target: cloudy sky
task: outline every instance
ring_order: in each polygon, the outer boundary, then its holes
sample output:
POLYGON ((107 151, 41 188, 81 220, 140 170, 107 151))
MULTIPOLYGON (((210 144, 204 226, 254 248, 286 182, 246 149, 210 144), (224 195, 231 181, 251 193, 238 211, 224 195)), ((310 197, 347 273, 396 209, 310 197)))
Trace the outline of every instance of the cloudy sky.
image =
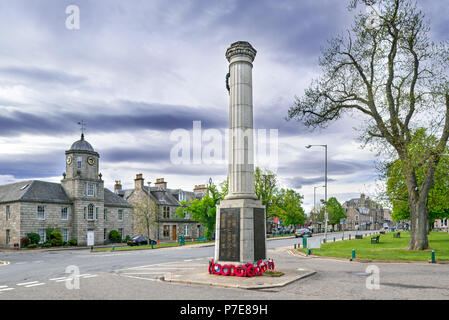
MULTIPOLYGON (((269 160, 283 187, 294 188, 305 196, 305 208, 313 207, 313 187, 324 184, 324 148, 304 149, 306 144, 329 144, 329 195, 344 201, 363 192, 374 196, 376 185, 375 152, 360 148, 355 129, 361 119, 345 118, 325 130, 312 132, 298 123, 285 121, 287 110, 319 72, 317 65, 321 47, 330 39, 350 26, 352 13, 347 11, 345 2, 340 0, 309 0, 285 1, 263 0, 191 0, 137 0, 129 1, 109 0, 75 1, 56 0, 23 1, 0 0, 0 185, 26 179, 35 179, 59 182, 65 169, 65 152, 80 135, 79 120, 87 123, 85 137, 100 154, 100 168, 106 187, 112 189, 114 180, 121 180, 124 187, 132 187, 136 173, 142 173, 147 181, 154 182, 156 178, 165 177, 169 187, 192 190, 194 185, 205 183, 211 178, 216 182, 224 181, 227 167, 222 164, 189 163, 175 164, 170 155, 176 143, 172 135, 178 128, 192 133, 193 121, 200 121, 203 132, 214 129, 222 132, 228 125, 228 94, 224 86, 228 63, 224 55, 228 45, 239 40, 249 41, 257 51, 253 73, 254 115, 256 129, 274 130, 278 133, 278 160, 273 166, 273 154, 259 162, 265 166, 269 160), (66 7, 75 4, 80 10, 80 30, 71 30, 66 27, 66 7)), ((447 39, 449 8, 444 0, 424 0, 419 3, 431 23, 433 37, 437 40, 447 39)), ((317 198, 323 198, 323 188, 317 188, 317 198)))

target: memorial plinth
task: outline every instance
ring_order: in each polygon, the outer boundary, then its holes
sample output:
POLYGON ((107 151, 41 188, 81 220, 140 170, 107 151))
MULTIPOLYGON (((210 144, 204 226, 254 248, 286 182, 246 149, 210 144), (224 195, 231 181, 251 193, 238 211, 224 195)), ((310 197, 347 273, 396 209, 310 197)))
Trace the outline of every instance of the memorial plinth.
POLYGON ((266 222, 265 208, 255 194, 254 189, 254 166, 253 121, 252 74, 253 62, 257 51, 247 42, 240 41, 232 44, 226 51, 226 57, 229 62, 229 92, 230 96, 229 105, 229 161, 228 165, 229 191, 224 200, 217 206, 216 223, 215 261, 222 263, 252 263, 266 258, 266 222))

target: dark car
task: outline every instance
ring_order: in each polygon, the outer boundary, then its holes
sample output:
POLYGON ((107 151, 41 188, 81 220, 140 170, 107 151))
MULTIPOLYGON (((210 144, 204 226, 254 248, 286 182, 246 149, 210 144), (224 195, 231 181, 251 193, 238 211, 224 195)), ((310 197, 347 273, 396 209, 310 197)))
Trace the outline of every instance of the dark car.
POLYGON ((135 246, 152 244, 156 244, 158 243, 154 240, 152 240, 144 236, 136 236, 127 241, 127 245, 131 246, 135 246))
POLYGON ((295 232, 295 236, 296 238, 301 237, 311 237, 312 235, 312 231, 309 229, 306 228, 302 229, 297 229, 295 232))

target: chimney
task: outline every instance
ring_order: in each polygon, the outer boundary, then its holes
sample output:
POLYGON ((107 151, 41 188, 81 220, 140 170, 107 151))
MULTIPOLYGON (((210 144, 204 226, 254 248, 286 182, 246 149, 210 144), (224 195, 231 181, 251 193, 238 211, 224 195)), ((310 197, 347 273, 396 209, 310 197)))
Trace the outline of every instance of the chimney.
POLYGON ((167 189, 167 182, 164 181, 164 178, 157 178, 155 183, 155 187, 160 187, 164 189, 164 190, 167 189))
POLYGON ((360 197, 360 206, 363 207, 365 206, 365 195, 363 192, 360 197))
POLYGON ((144 182, 144 180, 141 173, 137 174, 136 173, 135 185, 135 189, 139 189, 143 190, 144 182))
POLYGON ((194 193, 205 193, 207 192, 207 188, 205 184, 201 184, 203 185, 195 185, 194 189, 194 193))
POLYGON ((114 188, 114 192, 117 193, 117 192, 122 190, 122 185, 120 180, 116 180, 115 183, 114 188))

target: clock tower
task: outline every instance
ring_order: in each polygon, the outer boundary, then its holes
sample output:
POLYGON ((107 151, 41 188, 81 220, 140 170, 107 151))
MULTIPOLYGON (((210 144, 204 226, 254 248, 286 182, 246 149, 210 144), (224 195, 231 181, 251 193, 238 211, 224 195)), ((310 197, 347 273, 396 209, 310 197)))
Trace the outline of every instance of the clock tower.
POLYGON ((61 184, 69 198, 73 201, 72 214, 70 218, 72 221, 74 233, 79 245, 87 245, 87 234, 95 236, 95 243, 102 241, 102 232, 104 225, 103 217, 104 207, 104 183, 99 172, 99 155, 93 148, 90 143, 84 139, 84 134, 82 134, 81 139, 73 143, 70 149, 65 152, 66 158, 66 170, 61 181, 61 184))

